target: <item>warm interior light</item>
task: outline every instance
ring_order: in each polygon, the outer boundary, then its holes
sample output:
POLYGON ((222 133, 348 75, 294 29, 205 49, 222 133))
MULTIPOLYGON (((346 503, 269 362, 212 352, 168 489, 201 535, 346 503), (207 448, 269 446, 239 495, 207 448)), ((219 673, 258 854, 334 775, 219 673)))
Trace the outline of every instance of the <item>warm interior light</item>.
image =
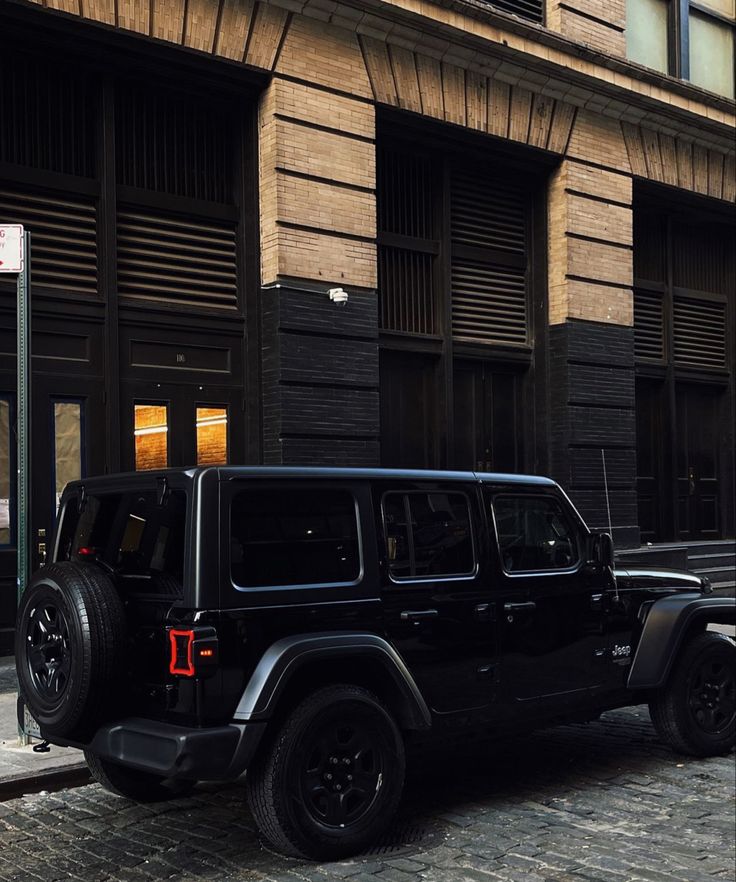
POLYGON ((157 426, 155 427, 150 427, 135 429, 133 434, 136 436, 150 435, 164 433, 168 432, 168 426, 157 426))

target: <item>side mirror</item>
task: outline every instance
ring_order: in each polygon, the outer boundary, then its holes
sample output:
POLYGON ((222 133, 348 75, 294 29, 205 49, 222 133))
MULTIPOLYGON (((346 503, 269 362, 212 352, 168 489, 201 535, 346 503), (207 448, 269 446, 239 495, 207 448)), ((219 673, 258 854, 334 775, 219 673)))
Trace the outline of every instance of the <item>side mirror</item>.
POLYGON ((614 569, 614 546, 611 534, 604 532, 591 535, 592 543, 590 558, 591 562, 597 564, 606 569, 614 569))

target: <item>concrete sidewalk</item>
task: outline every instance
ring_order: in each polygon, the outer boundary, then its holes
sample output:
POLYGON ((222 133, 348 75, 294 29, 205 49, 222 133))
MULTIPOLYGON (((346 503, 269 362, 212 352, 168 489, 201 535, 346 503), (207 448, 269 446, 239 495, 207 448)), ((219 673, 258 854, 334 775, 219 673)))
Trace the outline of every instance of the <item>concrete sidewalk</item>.
POLYGON ((86 766, 82 753, 78 750, 50 745, 47 753, 33 753, 33 745, 41 742, 35 741, 29 746, 20 746, 17 730, 17 684, 14 657, 0 657, 0 801, 27 792, 37 792, 41 790, 53 790, 65 785, 83 783, 86 766))

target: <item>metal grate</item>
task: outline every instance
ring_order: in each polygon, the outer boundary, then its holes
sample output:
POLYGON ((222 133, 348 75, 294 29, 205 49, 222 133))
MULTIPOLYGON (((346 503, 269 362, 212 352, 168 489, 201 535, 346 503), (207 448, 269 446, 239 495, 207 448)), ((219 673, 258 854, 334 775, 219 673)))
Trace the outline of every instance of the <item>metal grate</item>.
POLYGON ((489 5, 496 8, 534 22, 542 23, 544 16, 544 7, 543 0, 490 0, 489 5))
POLYGON ((127 86, 118 90, 116 108, 116 130, 117 164, 120 183, 128 186, 213 202, 230 204, 233 200, 231 134, 231 116, 222 109, 189 96, 137 87, 127 86))
POLYGON ((97 247, 96 210, 93 198, 66 193, 64 198, 33 193, 14 188, 1 188, 0 193, 0 223, 20 223, 31 232, 33 260, 33 286, 97 295, 97 247))
POLYGON ((390 247, 380 247, 379 252, 379 283, 381 311, 381 328, 391 330, 397 330, 429 335, 437 333, 433 291, 433 271, 434 255, 390 247))
POLYGON ((77 72, 73 73, 60 65, 51 65, 37 58, 3 50, 0 57, 0 161, 56 172, 89 177, 95 174, 95 117, 96 89, 92 79, 77 72))
POLYGON ((378 155, 377 174, 379 242, 378 261, 381 329, 428 335, 437 334, 436 303, 434 293, 434 270, 438 244, 433 238, 434 226, 433 220, 437 196, 431 159, 402 148, 382 148, 378 155))
POLYGON ((119 211, 117 216, 118 252, 118 291, 123 297, 211 307, 235 308, 237 303, 236 226, 232 223, 209 220, 199 222, 151 211, 131 208, 119 211))
POLYGON ((675 364, 682 366, 713 369, 726 367, 726 304, 722 302, 692 298, 676 297, 673 306, 673 343, 675 364))
POLYGON ((736 228, 722 224, 704 224, 693 222, 686 224, 678 223, 673 225, 672 250, 673 274, 673 283, 675 287, 721 294, 728 296, 736 286, 736 250, 734 246, 736 239, 736 228))
POLYGON ((377 173, 378 205, 378 227, 381 232, 431 240, 433 232, 434 179, 431 160, 427 157, 392 149, 381 149, 378 154, 377 173))
POLYGON ((454 339, 482 343, 524 343, 528 340, 525 272, 502 267, 453 261, 452 272, 452 331, 454 339))
POLYGON ((658 293, 635 291, 634 298, 634 334, 635 358, 641 360, 648 360, 663 361, 665 356, 664 347, 664 317, 662 296, 658 293))

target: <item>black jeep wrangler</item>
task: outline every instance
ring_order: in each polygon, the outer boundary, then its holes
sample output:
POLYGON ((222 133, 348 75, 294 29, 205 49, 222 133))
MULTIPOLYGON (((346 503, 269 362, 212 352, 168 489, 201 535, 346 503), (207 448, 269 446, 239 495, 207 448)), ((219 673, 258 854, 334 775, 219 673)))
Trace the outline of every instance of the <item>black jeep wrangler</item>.
POLYGON ((99 477, 71 484, 63 495, 50 564, 36 572, 19 605, 16 656, 22 699, 49 742, 83 748, 93 776, 111 791, 138 801, 180 796, 199 780, 234 779, 246 770, 250 807, 265 837, 285 853, 323 859, 359 852, 389 825, 403 792, 405 738, 422 731, 472 726, 499 735, 569 720, 593 719, 607 709, 648 702, 655 728, 678 751, 700 757, 729 751, 735 743, 735 642, 705 626, 736 621, 736 600, 712 596, 708 581, 684 572, 615 570, 610 535, 590 532, 560 486, 545 478, 459 472, 223 467, 99 477))

